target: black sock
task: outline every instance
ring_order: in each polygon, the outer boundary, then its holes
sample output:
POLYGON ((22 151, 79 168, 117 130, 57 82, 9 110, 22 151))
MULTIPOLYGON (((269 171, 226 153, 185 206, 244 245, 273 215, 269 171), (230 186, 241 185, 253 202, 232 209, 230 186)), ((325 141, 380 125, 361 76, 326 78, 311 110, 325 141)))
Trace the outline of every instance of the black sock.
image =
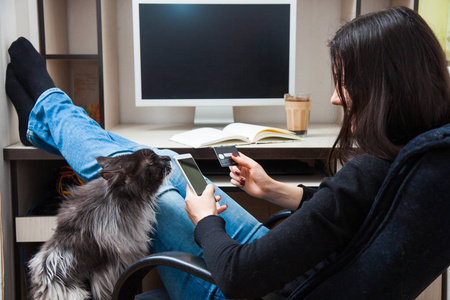
POLYGON ((31 144, 26 137, 29 116, 31 111, 34 106, 35 102, 20 83, 16 77, 12 68, 11 64, 8 64, 6 75, 5 88, 7 94, 14 106, 17 112, 19 120, 19 133, 20 139, 23 144, 27 146, 31 146, 31 144))
POLYGON ((31 96, 35 102, 41 94, 46 90, 55 86, 53 81, 46 69, 45 63, 42 57, 28 40, 22 37, 21 37, 12 43, 8 51, 11 58, 11 64, 14 70, 15 75, 22 85, 27 91, 30 96, 31 96))

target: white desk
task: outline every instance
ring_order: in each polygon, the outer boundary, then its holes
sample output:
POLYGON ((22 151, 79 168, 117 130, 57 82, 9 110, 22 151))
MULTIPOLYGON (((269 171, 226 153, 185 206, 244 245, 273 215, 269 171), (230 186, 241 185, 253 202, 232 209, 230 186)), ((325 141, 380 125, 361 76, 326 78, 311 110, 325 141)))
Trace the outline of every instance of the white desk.
MULTIPOLYGON (((339 131, 339 126, 335 124, 311 124, 308 130, 308 134, 301 141, 264 144, 241 145, 237 147, 240 151, 256 160, 267 159, 279 160, 298 159, 326 159, 339 131)), ((154 147, 171 149, 179 153, 191 153, 196 160, 216 160, 214 152, 211 148, 207 148, 195 149, 185 145, 170 141, 169 138, 178 133, 192 129, 192 125, 170 125, 148 124, 123 124, 109 130, 111 132, 138 143, 154 147)), ((30 147, 24 146, 21 142, 4 148, 4 159, 12 161, 43 160, 63 160, 61 156, 54 155, 35 147, 30 147)), ((302 183, 306 185, 318 185, 321 181, 323 177, 322 173, 311 176, 273 176, 277 179, 288 183, 295 184, 302 183)), ((211 180, 223 188, 231 188, 232 186, 226 176, 208 176, 211 180)), ((285 128, 286 126, 282 124, 270 124, 270 126, 285 128)))
MULTIPOLYGON (((240 151, 255 159, 306 159, 311 158, 326 159, 329 151, 333 145, 339 130, 339 126, 335 124, 311 124, 308 131, 308 135, 300 141, 278 143, 243 145, 238 147, 240 151)), ((177 152, 182 153, 190 152, 197 159, 215 159, 214 152, 209 148, 194 149, 185 145, 170 141, 169 138, 175 134, 192 129, 192 125, 169 125, 147 124, 143 125, 137 124, 123 124, 111 129, 110 131, 138 143, 154 147, 171 149, 177 152)), ((62 157, 51 154, 35 147, 26 147, 20 142, 4 148, 4 159, 13 161, 16 160, 43 160, 62 159, 62 157)), ((272 126, 285 128, 285 125, 277 124, 269 124, 272 126)))
MULTIPOLYGON (((110 131, 135 142, 151 146, 155 146, 159 148, 178 149, 183 149, 189 147, 169 140, 171 136, 194 128, 190 125, 162 125, 148 124, 144 125, 128 124, 124 124, 113 128, 110 131)), ((335 124, 311 124, 309 128, 307 136, 300 141, 283 143, 263 144, 256 144, 240 146, 238 148, 307 148, 323 148, 327 149, 331 148, 335 140, 339 130, 339 126, 335 124)), ((269 124, 268 126, 286 129, 286 126, 282 124, 269 124)))
MULTIPOLYGON (((55 217, 49 216, 38 217, 34 216, 26 216, 29 209, 48 191, 46 186, 49 180, 54 177, 59 165, 66 164, 61 156, 51 154, 35 147, 24 146, 21 142, 4 148, 4 159, 11 162, 12 200, 13 214, 16 220, 14 233, 16 233, 16 242, 39 242, 44 241, 52 235, 56 220, 55 217)), ((325 160, 335 140, 339 130, 338 126, 334 124, 311 124, 307 136, 300 141, 278 143, 245 145, 237 147, 240 151, 257 160, 269 159, 274 160, 317 160, 325 160)), ((216 156, 211 148, 194 149, 190 147, 170 141, 169 138, 175 134, 192 129, 192 126, 182 125, 138 125, 124 124, 116 127, 109 131, 138 143, 159 148, 168 148, 180 153, 190 152, 197 160, 216 160, 216 156)), ((290 175, 272 176, 276 179, 295 185, 299 183, 316 187, 324 177, 324 171, 311 175, 290 175)), ((231 185, 227 175, 214 175, 208 177, 219 186, 227 191, 233 192, 240 190, 231 185)), ((16 257, 16 265, 20 265, 18 251, 16 257)), ((271 126, 285 128, 285 126, 278 124, 271 124, 271 126)))

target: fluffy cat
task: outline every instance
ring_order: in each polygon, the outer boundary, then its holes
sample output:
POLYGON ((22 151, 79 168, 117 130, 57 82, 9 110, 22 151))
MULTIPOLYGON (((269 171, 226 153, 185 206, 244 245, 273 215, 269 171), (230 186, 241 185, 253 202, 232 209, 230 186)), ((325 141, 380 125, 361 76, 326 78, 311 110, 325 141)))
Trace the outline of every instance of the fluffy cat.
POLYGON ((148 253, 149 235, 156 221, 155 214, 155 194, 171 170, 170 157, 159 156, 149 149, 144 149, 128 155, 113 157, 98 157, 97 161, 102 168, 101 177, 86 184, 71 189, 70 194, 63 202, 57 216, 57 227, 53 236, 43 246, 30 262, 31 299, 48 299, 93 299, 97 300, 110 299, 116 281, 123 270, 130 264, 143 257, 148 253))

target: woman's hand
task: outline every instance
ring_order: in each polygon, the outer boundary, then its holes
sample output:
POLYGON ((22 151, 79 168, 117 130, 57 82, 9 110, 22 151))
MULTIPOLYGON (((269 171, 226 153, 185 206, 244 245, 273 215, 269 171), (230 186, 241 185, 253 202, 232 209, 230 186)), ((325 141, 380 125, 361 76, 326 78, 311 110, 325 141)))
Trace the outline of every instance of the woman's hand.
POLYGON ((288 209, 293 210, 297 209, 303 196, 303 189, 299 187, 277 181, 271 178, 258 163, 241 153, 240 156, 232 156, 232 159, 240 165, 236 166, 231 166, 230 171, 231 183, 234 185, 239 187, 252 196, 259 198, 264 199, 288 209))
POLYGON ((233 155, 232 159, 240 165, 236 166, 231 166, 230 171, 231 183, 236 186, 239 187, 251 195, 258 198, 267 199, 267 190, 273 185, 273 180, 264 170, 258 163, 245 155, 239 152, 240 156, 233 155))
POLYGON ((227 209, 227 205, 220 206, 218 209, 216 206, 216 201, 218 201, 222 198, 219 195, 214 197, 214 192, 215 190, 213 184, 208 184, 201 196, 197 196, 187 185, 186 191, 186 195, 185 202, 186 202, 185 209, 190 220, 196 226, 199 221, 205 217, 211 215, 217 215, 221 213, 227 209))

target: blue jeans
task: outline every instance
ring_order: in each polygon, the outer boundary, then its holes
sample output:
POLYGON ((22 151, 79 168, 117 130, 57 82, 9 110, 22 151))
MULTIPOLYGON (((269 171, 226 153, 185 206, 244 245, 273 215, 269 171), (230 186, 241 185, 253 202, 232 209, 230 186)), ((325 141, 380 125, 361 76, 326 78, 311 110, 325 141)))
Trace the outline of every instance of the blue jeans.
MULTIPOLYGON (((130 153, 149 146, 141 145, 104 130, 93 120, 86 113, 82 108, 75 106, 67 95, 59 89, 53 88, 44 92, 39 98, 30 114, 28 126, 27 138, 34 145, 55 154, 62 155, 73 169, 83 180, 87 181, 97 178, 100 168, 95 158, 99 156, 112 156, 130 153)), ((202 250, 194 241, 194 227, 185 211, 186 182, 178 169, 174 168, 170 179, 165 182, 158 192, 157 231, 152 237, 151 252, 174 251, 183 251, 202 256, 202 250)), ((216 286, 180 271, 167 267, 159 267, 158 271, 171 299, 226 299, 216 286)), ((228 204, 228 209, 220 215, 226 220, 226 230, 229 235, 240 243, 247 243, 266 234, 268 230, 252 216, 216 186, 215 194, 222 197, 221 204, 228 204)), ((170 150, 163 150, 151 148, 155 153, 173 158, 176 153, 170 150)))

